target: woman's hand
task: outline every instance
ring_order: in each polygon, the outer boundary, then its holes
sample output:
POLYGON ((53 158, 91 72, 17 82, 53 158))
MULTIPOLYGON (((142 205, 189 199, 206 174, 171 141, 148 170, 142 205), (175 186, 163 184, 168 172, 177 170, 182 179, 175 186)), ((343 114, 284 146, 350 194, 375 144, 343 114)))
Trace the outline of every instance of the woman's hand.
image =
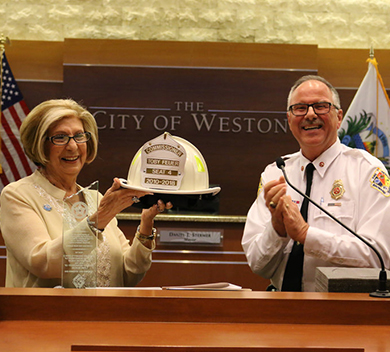
POLYGON ((153 225, 155 216, 160 213, 161 213, 166 209, 171 209, 173 205, 169 202, 165 204, 162 200, 159 200, 157 204, 154 205, 148 209, 144 209, 142 210, 140 227, 140 233, 143 235, 148 236, 152 234, 153 225))
POLYGON ((154 238, 149 239, 145 238, 153 235, 153 225, 154 219, 156 215, 162 212, 166 209, 172 208, 172 204, 169 202, 165 204, 162 200, 158 200, 157 204, 154 205, 148 209, 143 209, 141 216, 141 222, 139 228, 139 233, 136 234, 136 236, 141 243, 146 247, 153 250, 154 242, 154 238))
MULTIPOLYGON (((137 191, 120 187, 121 186, 119 178, 114 178, 113 184, 106 192, 100 202, 99 207, 97 213, 97 218, 98 222, 96 227, 100 229, 104 229, 111 220, 119 213, 123 210, 132 205, 139 198, 146 195, 150 195, 154 193, 147 192, 137 191)), ((91 221, 95 221, 96 215, 91 215, 91 221)))

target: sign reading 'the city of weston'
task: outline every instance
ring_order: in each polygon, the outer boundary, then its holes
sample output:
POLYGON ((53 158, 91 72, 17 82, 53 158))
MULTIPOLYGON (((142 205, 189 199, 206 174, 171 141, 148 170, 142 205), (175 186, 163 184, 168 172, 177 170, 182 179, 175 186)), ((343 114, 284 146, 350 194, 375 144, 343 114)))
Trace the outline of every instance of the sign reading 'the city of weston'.
POLYGON ((207 163, 210 184, 221 186, 219 213, 225 215, 245 215, 256 196, 260 174, 266 165, 274 161, 277 157, 300 149, 289 130, 286 116, 288 92, 295 80, 303 75, 304 71, 255 69, 118 66, 69 64, 64 67, 64 93, 83 103, 95 117, 99 130, 99 149, 97 159, 81 173, 80 182, 89 183, 99 178, 101 189, 104 190, 111 186, 113 177, 125 177, 128 173, 131 160, 144 143, 166 132, 187 140, 199 149, 207 163))

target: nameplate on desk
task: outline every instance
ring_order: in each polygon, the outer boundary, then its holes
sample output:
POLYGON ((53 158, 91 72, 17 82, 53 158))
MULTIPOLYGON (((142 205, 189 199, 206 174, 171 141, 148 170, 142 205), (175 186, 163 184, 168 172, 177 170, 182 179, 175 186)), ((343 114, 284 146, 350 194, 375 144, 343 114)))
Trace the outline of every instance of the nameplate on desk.
POLYGON ((172 244, 208 244, 217 245, 222 244, 223 236, 223 229, 201 230, 192 230, 170 229, 165 229, 160 231, 159 238, 159 243, 172 244))

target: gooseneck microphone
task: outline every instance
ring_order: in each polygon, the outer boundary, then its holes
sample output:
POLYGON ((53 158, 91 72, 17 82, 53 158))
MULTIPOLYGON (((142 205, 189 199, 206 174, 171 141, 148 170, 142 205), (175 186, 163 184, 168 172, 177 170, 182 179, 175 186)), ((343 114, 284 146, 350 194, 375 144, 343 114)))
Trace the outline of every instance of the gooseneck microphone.
POLYGON ((325 209, 314 201, 313 200, 290 183, 286 174, 285 167, 285 163, 283 159, 279 157, 276 161, 277 167, 282 170, 282 172, 286 181, 289 186, 326 214, 332 219, 347 230, 373 250, 379 259, 381 266, 381 270, 379 276, 379 288, 374 292, 370 293, 370 296, 375 297, 386 298, 390 298, 390 293, 387 289, 387 274, 384 263, 383 259, 378 250, 374 247, 364 238, 356 233, 351 229, 341 222, 325 209))

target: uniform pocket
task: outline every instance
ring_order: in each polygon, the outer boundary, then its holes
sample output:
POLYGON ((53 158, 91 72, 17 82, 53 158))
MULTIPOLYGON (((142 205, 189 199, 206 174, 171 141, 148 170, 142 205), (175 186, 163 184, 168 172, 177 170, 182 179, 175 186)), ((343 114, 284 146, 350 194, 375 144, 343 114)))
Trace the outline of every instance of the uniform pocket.
MULTIPOLYGON (((354 201, 335 201, 331 201, 323 204, 323 208, 336 218, 338 220, 344 224, 349 227, 352 225, 354 217, 355 205, 354 201)), ((337 228, 341 229, 337 233, 341 232, 342 227, 338 224, 332 219, 323 211, 317 208, 314 211, 314 218, 315 226, 321 228, 325 230, 330 230, 329 225, 332 229, 336 225, 335 229, 337 228)))

